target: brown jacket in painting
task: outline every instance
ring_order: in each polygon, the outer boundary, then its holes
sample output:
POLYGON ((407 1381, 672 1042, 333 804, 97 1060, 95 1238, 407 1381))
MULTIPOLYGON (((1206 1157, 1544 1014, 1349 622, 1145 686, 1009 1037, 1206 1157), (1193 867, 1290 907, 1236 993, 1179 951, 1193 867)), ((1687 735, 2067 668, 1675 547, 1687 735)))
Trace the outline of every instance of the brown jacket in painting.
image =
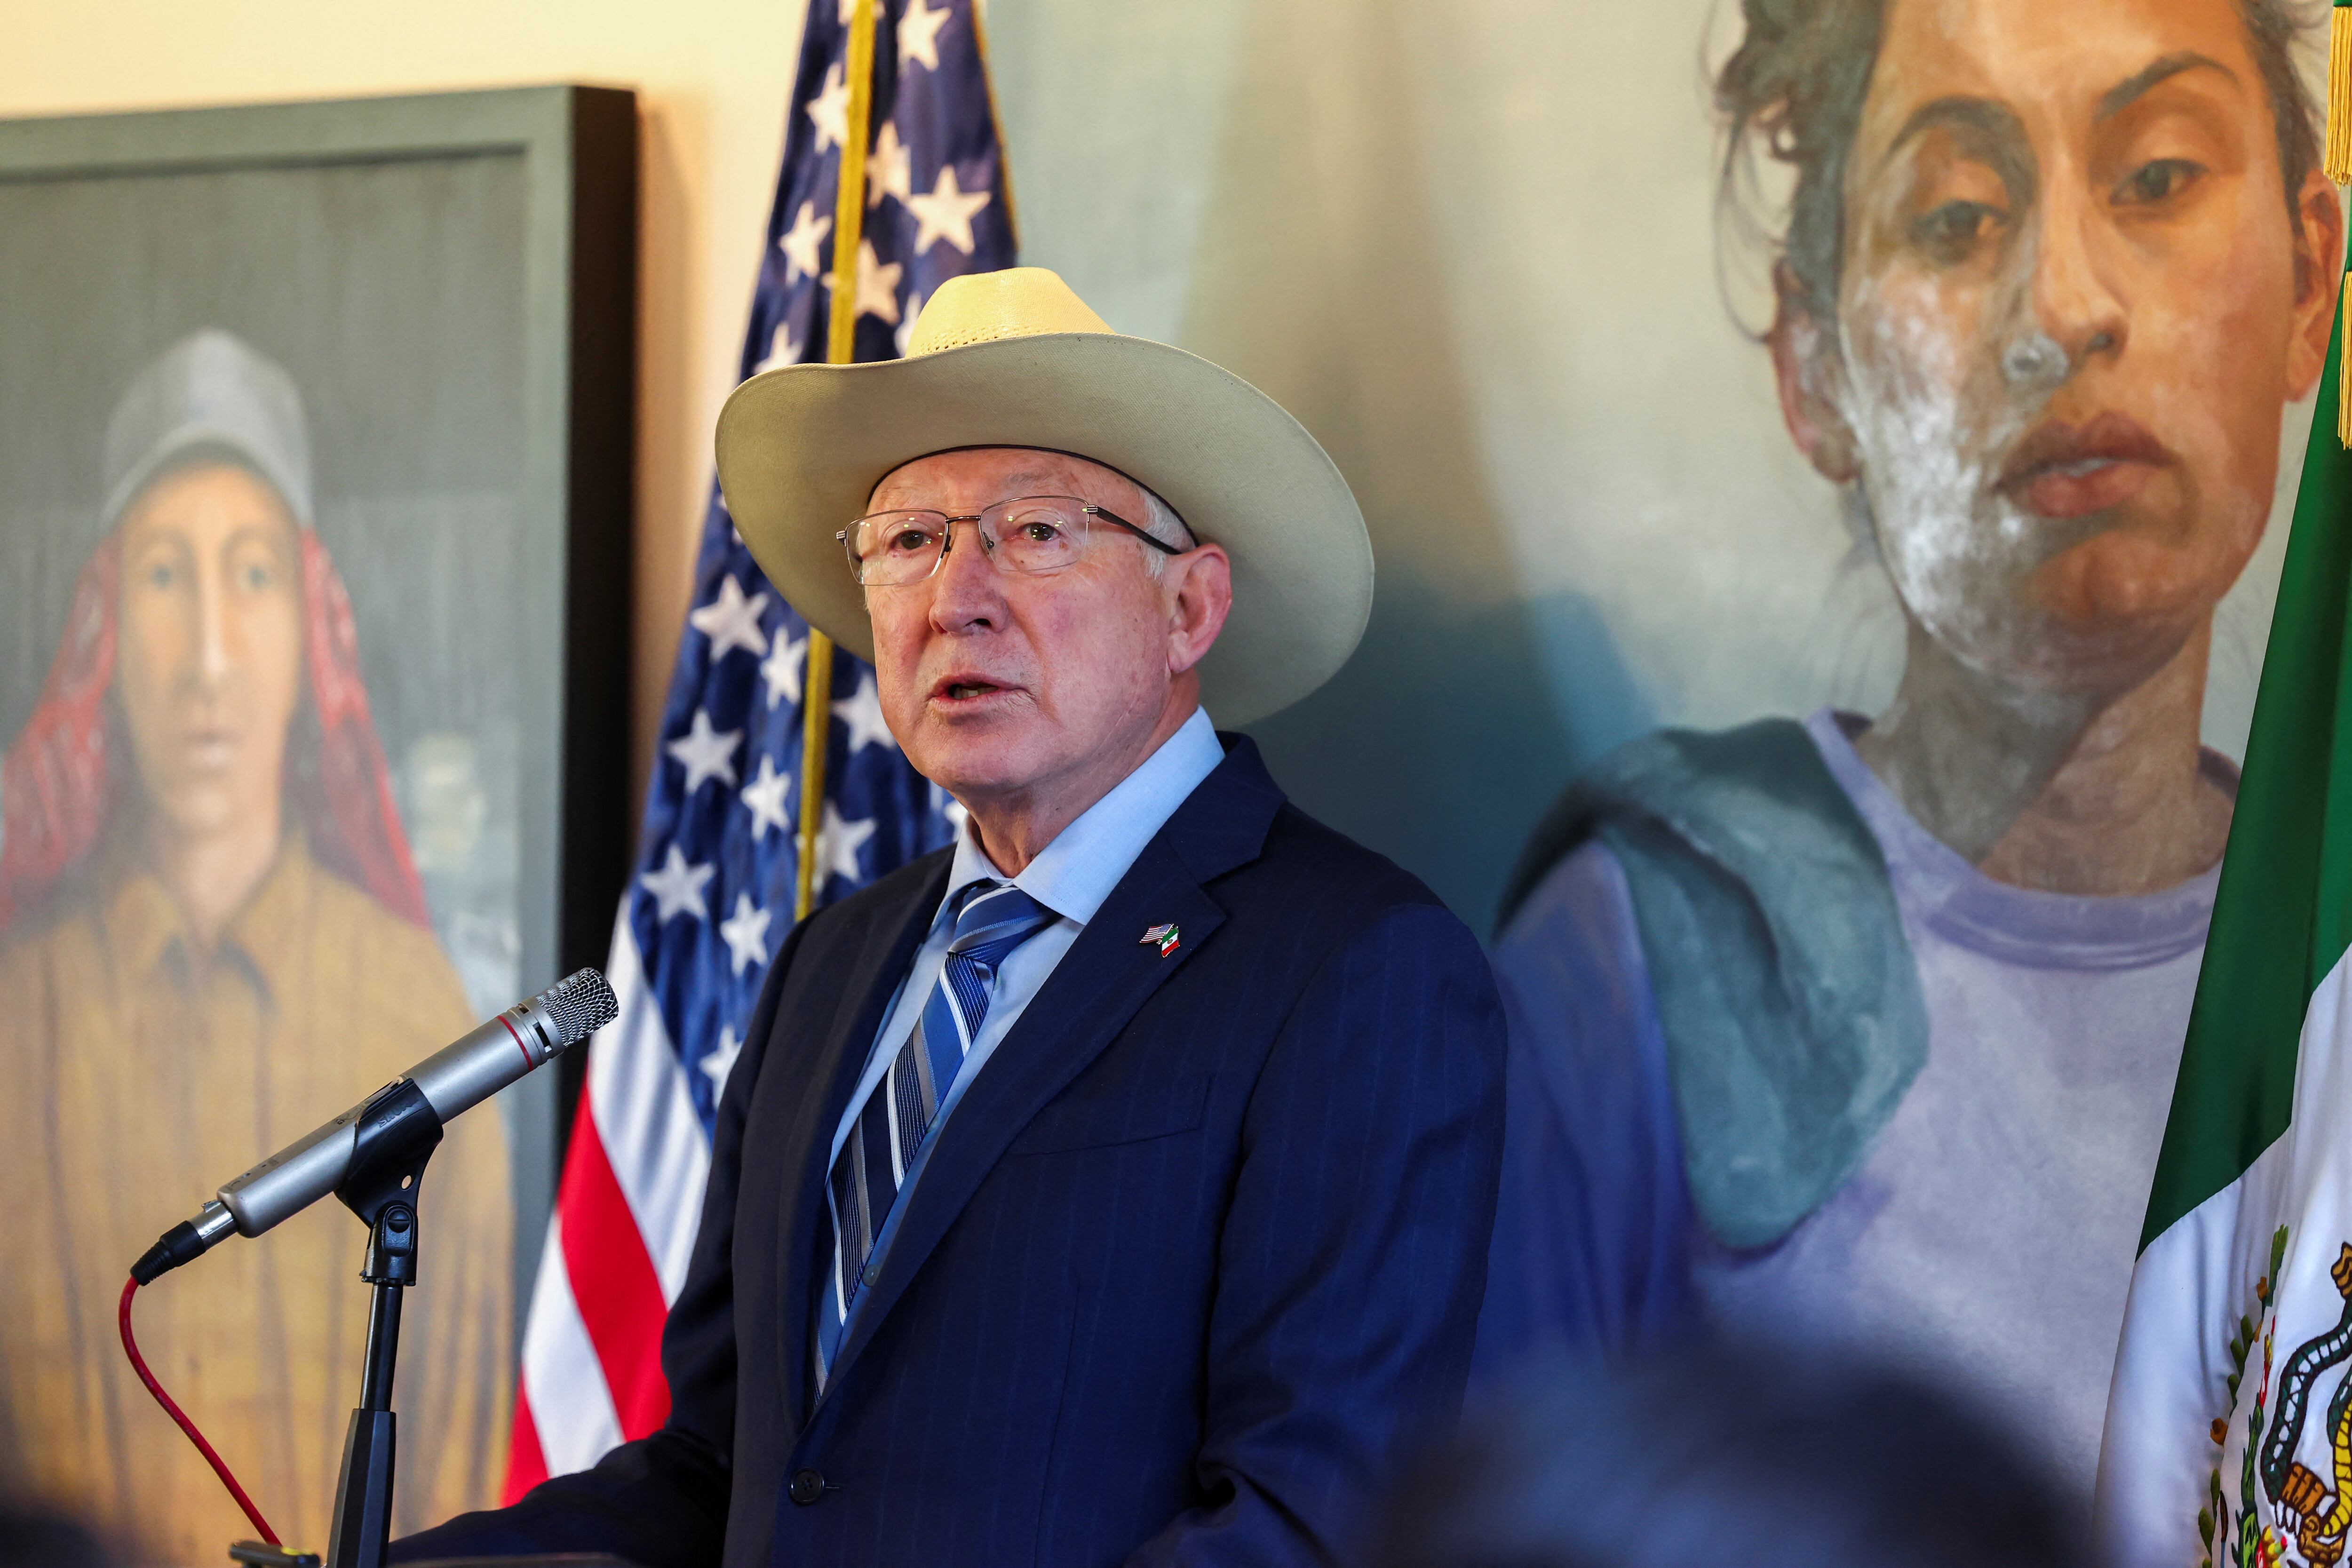
MULTIPOLYGON (((112 1532, 135 1561, 211 1563, 250 1528, 201 1459, 135 1380, 116 1339, 116 1303, 130 1264, 157 1236, 258 1158, 340 1111, 470 1026, 463 990, 434 939, 316 863, 296 835, 211 954, 194 952, 176 907, 157 881, 107 853, 41 917, 0 938, 0 1472, 112 1532)), ((356 1402, 368 1289, 358 1279, 365 1231, 341 1205, 328 1201, 255 1241, 236 1239, 139 1293, 135 1321, 149 1364, 219 1450, 289 1544, 322 1551, 348 1412, 356 1402)), ((395 1395, 401 1427, 395 1534, 493 1500, 502 1469, 510 1382, 510 1205, 504 1137, 494 1110, 453 1122, 422 1187, 420 1283, 409 1292, 395 1395)))

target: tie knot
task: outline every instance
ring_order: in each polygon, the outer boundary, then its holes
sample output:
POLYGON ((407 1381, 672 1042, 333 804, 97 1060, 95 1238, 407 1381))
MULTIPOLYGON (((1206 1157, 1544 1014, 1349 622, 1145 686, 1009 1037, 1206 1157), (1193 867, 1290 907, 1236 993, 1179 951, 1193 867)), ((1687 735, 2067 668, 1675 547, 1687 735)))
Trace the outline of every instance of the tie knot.
POLYGON ((982 883, 975 886, 957 915, 949 948, 950 954, 968 956, 992 968, 998 958, 1060 917, 1012 883, 982 883))

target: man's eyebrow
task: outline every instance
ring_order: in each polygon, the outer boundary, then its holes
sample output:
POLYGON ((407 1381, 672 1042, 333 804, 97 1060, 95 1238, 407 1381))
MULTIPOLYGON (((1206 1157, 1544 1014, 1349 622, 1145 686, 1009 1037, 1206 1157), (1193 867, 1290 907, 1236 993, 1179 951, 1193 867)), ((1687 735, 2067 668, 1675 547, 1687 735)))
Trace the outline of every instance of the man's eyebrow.
POLYGON ((2211 68, 2236 82, 2238 74, 2222 63, 2200 53, 2184 51, 2164 56, 2103 94, 2095 111, 2095 122, 2103 121, 2121 111, 2161 82, 2188 70, 2211 68))
MULTIPOLYGON (((276 553, 283 554, 282 531, 272 523, 252 522, 238 525, 231 531, 226 543, 233 548, 248 541, 257 541, 276 553)), ((299 532, 299 524, 289 521, 289 530, 299 532)))
POLYGON ((1890 161, 1908 141, 1929 130, 1944 126, 1957 126, 1979 132, 1989 137, 2014 139, 2021 136, 2021 124, 2017 115, 2005 105, 1994 100, 1964 96, 1952 96, 1934 100, 1914 111, 1891 141, 1880 163, 1890 161))

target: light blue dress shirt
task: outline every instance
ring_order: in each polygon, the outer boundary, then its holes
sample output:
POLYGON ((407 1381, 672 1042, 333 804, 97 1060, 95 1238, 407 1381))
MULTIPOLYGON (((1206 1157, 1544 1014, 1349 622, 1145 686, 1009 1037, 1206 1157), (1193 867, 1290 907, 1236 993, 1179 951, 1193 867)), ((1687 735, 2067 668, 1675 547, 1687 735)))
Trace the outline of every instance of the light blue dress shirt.
POLYGON ((1011 952, 993 979, 986 1017, 943 1100, 872 1251, 873 1263, 882 1260, 910 1193, 966 1089, 1147 844, 1225 755, 1205 710, 1196 708, 1187 721, 1131 773, 1062 830, 1019 874, 1009 879, 991 862, 969 823, 958 838, 946 892, 908 974, 903 978, 833 1139, 827 1167, 838 1157, 861 1110, 910 1035, 944 968, 959 891, 977 881, 1010 881, 1060 918, 1011 952))

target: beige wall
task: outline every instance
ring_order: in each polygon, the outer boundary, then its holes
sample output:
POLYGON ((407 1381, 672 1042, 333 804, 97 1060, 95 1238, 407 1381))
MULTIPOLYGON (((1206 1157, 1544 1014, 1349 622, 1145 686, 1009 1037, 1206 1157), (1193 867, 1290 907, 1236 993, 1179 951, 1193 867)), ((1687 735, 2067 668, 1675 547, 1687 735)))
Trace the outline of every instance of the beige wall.
POLYGON ((634 774, 641 788, 685 602, 709 467, 709 437, 718 407, 730 386, 779 153, 802 0, 422 0, 311 3, 308 0, 0 0, 0 116, 11 117, 574 81, 635 89, 643 117, 638 539, 634 774))

